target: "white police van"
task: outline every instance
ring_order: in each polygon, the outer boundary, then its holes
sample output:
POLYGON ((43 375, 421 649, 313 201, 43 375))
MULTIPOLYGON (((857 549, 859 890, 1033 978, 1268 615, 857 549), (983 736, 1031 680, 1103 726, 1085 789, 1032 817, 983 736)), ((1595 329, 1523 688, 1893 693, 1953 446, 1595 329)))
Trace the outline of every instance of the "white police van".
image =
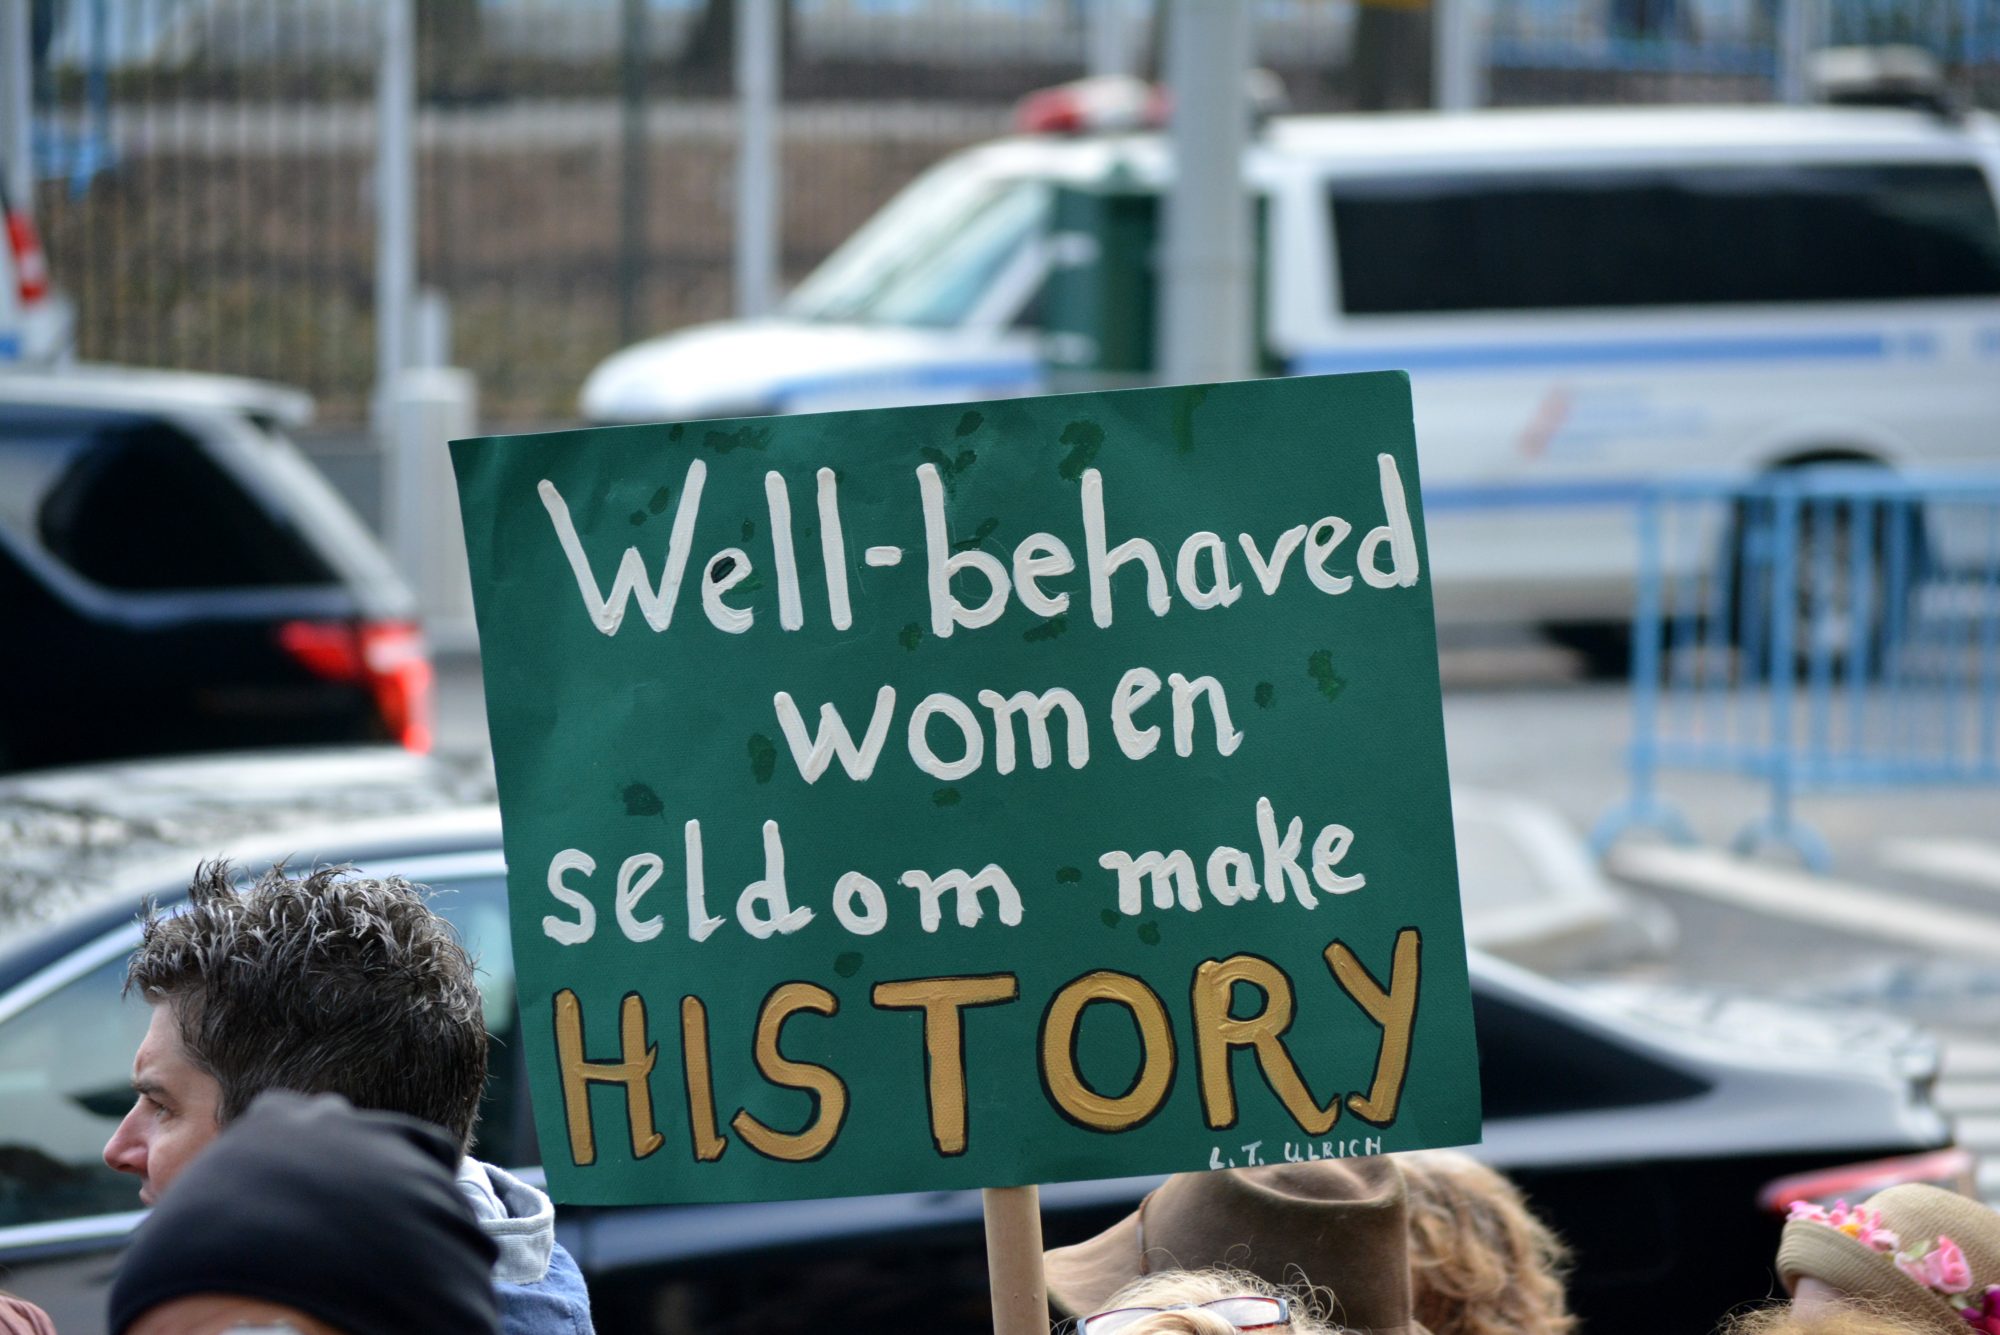
MULTIPOLYGON (((1245 165, 1259 204, 1261 361, 1271 374, 1406 368, 1412 375, 1432 562, 1441 618, 1539 620, 1581 646, 1617 651, 1604 629, 1630 615, 1635 559, 1631 502, 1642 481, 1671 473, 1746 475, 1827 460, 1947 468, 2000 463, 2000 120, 1897 108, 1685 107, 1277 118, 1264 124, 1245 165)), ((582 392, 585 415, 606 423, 993 398, 1063 387, 1065 366, 1117 364, 1051 314, 1066 264, 1100 262, 1103 247, 1150 264, 1152 233, 1113 222, 1080 241, 1063 208, 1075 194, 1154 201, 1170 164, 1158 135, 1021 136, 971 148, 922 175, 810 276, 775 320, 701 326, 622 350, 594 371, 582 392)))

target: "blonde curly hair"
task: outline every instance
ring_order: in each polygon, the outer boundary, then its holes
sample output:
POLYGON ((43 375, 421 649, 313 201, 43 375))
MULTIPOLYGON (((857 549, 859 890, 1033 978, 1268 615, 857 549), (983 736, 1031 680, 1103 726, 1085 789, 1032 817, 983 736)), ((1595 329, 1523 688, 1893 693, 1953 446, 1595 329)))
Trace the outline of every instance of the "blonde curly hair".
POLYGON ((1930 1335, 1934 1326, 1882 1306, 1849 1299, 1805 1314, 1784 1301, 1742 1310, 1726 1318, 1718 1335, 1930 1335))
POLYGON ((1306 1288, 1281 1288, 1245 1271, 1220 1268, 1197 1270, 1173 1270, 1146 1275, 1132 1281, 1105 1302, 1102 1312, 1125 1307, 1168 1307, 1119 1330, 1118 1335, 1236 1335, 1237 1328, 1222 1317, 1200 1310, 1200 1304, 1237 1296, 1284 1297, 1291 1303, 1288 1323, 1274 1329, 1297 1335, 1339 1335, 1340 1328, 1319 1318, 1323 1305, 1316 1291, 1306 1288))
POLYGON ((1563 1280, 1569 1264, 1569 1248, 1530 1211, 1519 1189, 1501 1175, 1461 1152, 1440 1150, 1398 1155, 1408 1191, 1414 1317, 1435 1335, 1571 1335, 1577 1321, 1567 1306, 1563 1280))

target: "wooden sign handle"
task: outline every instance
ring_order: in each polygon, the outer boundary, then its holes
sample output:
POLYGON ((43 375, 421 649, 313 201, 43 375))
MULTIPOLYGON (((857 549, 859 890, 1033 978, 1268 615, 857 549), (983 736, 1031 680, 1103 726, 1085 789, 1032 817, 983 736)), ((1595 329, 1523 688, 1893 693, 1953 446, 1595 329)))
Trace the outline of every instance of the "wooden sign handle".
POLYGON ((1043 1249, 1038 1187, 984 1188, 983 1203, 995 1335, 1049 1335, 1049 1316, 1043 1269, 1043 1249))

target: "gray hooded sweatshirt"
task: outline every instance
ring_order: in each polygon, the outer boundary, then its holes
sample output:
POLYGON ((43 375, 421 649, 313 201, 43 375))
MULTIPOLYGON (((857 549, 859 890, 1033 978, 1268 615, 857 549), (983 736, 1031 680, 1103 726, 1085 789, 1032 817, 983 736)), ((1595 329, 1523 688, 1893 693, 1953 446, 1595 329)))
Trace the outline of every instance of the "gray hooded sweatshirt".
POLYGON ((547 1195, 506 1171, 467 1156, 461 1163, 456 1184, 471 1206, 482 1230, 500 1249, 493 1274, 505 1335, 594 1335, 588 1296, 578 1266, 556 1239, 554 1207, 547 1195))

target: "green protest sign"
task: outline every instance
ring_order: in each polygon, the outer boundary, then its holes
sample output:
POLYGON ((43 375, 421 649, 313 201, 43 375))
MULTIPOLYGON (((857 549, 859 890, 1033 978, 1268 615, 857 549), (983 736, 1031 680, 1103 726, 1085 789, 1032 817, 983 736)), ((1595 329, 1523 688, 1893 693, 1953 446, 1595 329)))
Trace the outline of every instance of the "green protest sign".
POLYGON ((455 443, 504 823, 523 1036, 550 1185, 560 1199, 593 1203, 728 1201, 1041 1182, 1411 1149, 1477 1139, 1479 1103, 1407 378, 1373 374, 482 439, 455 443))

